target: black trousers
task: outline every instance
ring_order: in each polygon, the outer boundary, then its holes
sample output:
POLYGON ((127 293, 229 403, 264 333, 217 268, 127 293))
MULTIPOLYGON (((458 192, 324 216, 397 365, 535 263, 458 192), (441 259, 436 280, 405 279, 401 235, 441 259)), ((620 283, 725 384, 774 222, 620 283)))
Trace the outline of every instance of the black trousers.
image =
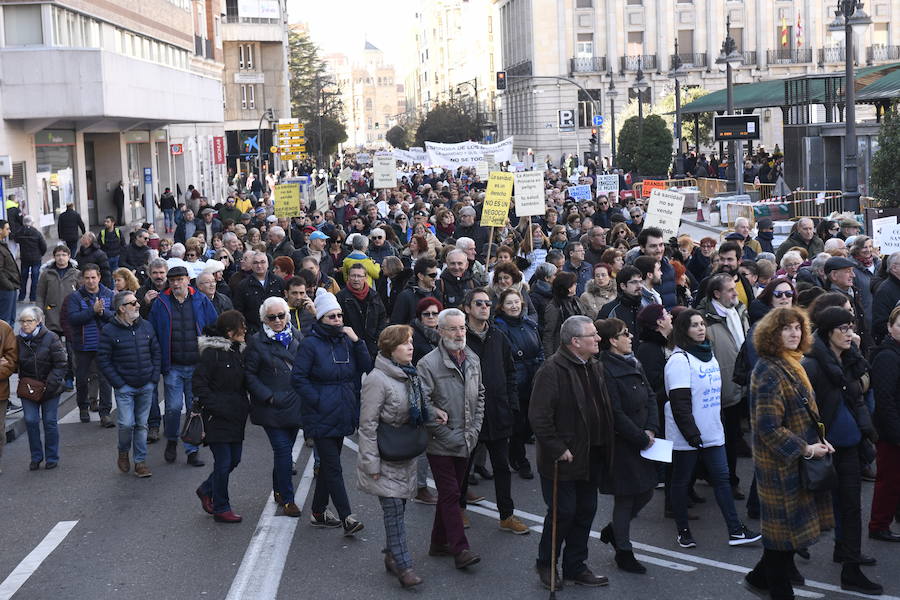
MULTIPOLYGON (((91 372, 91 366, 96 362, 97 352, 93 351, 81 351, 75 350, 75 361, 76 397, 78 407, 86 409, 89 405, 88 396, 89 379, 91 372)), ((109 415, 112 409, 112 395, 110 385, 98 368, 99 399, 99 412, 100 416, 109 415)))
POLYGON ((836 448, 832 458, 838 478, 838 486, 832 493, 836 523, 835 532, 835 553, 852 560, 859 557, 861 550, 862 533, 861 488, 861 464, 859 446, 836 448))
MULTIPOLYGON (((476 447, 482 446, 487 449, 493 470, 495 491, 498 509, 501 520, 507 518, 513 514, 514 506, 511 494, 511 475, 509 465, 509 438, 480 441, 476 447)), ((464 509, 466 505, 466 493, 468 489, 468 476, 473 468, 476 453, 473 449, 468 464, 466 474, 460 494, 460 506, 464 509)))
POLYGON ((793 600, 795 597, 791 583, 790 577, 794 570, 794 552, 764 549, 762 557, 753 570, 747 574, 746 579, 755 586, 764 589, 768 589, 770 596, 773 600, 793 600))
POLYGON ((737 459, 737 447, 743 434, 741 427, 741 418, 743 410, 740 403, 729 407, 723 408, 722 414, 727 462, 729 470, 730 483, 732 487, 737 486, 740 481, 737 475, 736 469, 737 459))

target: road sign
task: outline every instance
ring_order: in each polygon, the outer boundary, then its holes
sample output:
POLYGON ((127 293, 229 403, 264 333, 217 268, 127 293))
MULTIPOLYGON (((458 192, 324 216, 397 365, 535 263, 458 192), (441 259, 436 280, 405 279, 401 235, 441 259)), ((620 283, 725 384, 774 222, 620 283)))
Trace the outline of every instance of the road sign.
POLYGON ((604 122, 604 118, 603 115, 594 115, 592 121, 592 125, 596 127, 598 127, 602 126, 604 122))
POLYGON ((171 144, 170 146, 170 150, 172 155, 182 155, 184 151, 183 149, 183 145, 181 144, 171 144))
POLYGON ((560 109, 558 112, 558 127, 560 131, 574 131, 575 127, 576 113, 574 110, 564 109, 560 109))

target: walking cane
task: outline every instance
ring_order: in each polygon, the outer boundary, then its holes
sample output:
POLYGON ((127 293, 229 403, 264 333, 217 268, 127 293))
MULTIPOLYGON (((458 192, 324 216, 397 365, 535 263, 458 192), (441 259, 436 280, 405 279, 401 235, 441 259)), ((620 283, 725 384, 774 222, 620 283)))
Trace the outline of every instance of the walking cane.
POLYGON ((550 591, 549 600, 556 600, 556 573, 557 551, 557 502, 558 480, 558 461, 554 461, 553 489, 552 494, 551 521, 551 562, 550 585, 550 591))

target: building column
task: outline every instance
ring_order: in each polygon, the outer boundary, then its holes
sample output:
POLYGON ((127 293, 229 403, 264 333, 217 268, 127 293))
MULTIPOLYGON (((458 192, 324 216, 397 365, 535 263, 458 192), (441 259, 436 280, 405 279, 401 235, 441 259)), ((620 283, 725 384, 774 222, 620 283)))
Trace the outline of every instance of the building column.
POLYGON ((75 209, 82 217, 85 222, 89 222, 88 211, 88 196, 86 172, 86 160, 84 135, 83 131, 76 130, 75 135, 75 139, 76 143, 75 148, 74 167, 75 189, 75 209))

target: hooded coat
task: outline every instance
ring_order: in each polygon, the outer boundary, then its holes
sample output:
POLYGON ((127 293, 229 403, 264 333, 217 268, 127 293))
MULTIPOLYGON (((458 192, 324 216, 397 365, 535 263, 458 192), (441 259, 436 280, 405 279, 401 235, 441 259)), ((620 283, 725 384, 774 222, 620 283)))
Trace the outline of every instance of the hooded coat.
POLYGON ((246 422, 250 409, 246 385, 243 353, 245 344, 237 344, 224 337, 216 335, 205 335, 197 338, 201 357, 192 377, 192 388, 195 398, 193 411, 199 408, 203 418, 205 431, 204 444, 215 443, 241 443, 244 438, 246 422), (228 377, 223 377, 222 373, 227 373, 228 377))

